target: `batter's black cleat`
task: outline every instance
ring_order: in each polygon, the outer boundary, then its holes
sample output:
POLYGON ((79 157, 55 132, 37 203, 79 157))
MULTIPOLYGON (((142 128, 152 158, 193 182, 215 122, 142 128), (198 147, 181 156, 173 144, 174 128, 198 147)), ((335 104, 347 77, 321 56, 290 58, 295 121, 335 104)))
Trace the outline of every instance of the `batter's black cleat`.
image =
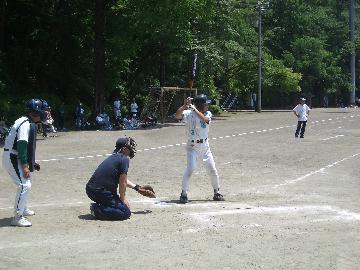
POLYGON ((225 201, 224 196, 219 193, 215 193, 213 199, 215 201, 225 201))
POLYGON ((187 195, 185 195, 181 194, 180 197, 180 203, 184 204, 187 203, 188 203, 188 199, 187 195))

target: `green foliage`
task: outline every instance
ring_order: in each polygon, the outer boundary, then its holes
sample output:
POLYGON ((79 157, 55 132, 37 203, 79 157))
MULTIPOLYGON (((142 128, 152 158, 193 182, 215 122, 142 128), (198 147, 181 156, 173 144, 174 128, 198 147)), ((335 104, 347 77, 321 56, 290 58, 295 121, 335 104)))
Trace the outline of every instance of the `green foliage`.
MULTIPOLYGON (((105 104, 111 105, 115 97, 120 97, 125 115, 132 98, 136 97, 140 108, 144 103, 150 86, 188 86, 191 72, 191 58, 194 53, 198 54, 197 71, 194 87, 214 98, 221 98, 230 93, 245 97, 258 89, 258 35, 257 30, 258 13, 255 8, 257 1, 219 0, 114 0, 110 1, 104 0, 105 10, 105 87, 104 92, 105 104)), ((0 34, 5 40, 0 45, 0 117, 12 121, 17 115, 22 113, 24 101, 30 97, 46 98, 55 110, 65 102, 68 122, 73 121, 76 102, 81 101, 86 105, 87 117, 92 118, 95 100, 94 42, 95 6, 94 1, 80 0, 67 1, 41 0, 28 1, 6 0, 4 24, 0 26, 0 34)), ((268 107, 285 106, 290 98, 302 92, 314 96, 313 102, 320 104, 323 96, 329 94, 335 97, 347 97, 349 89, 349 56, 352 51, 359 53, 360 35, 356 34, 355 42, 350 42, 348 32, 348 1, 314 1, 278 0, 269 2, 269 6, 263 11, 263 92, 263 105, 268 107), (276 101, 275 96, 281 96, 283 101, 276 101)), ((357 17, 356 22, 359 30, 360 21, 357 17)))
POLYGON ((222 111, 220 107, 217 105, 210 105, 209 107, 209 111, 211 111, 213 115, 220 115, 222 111))

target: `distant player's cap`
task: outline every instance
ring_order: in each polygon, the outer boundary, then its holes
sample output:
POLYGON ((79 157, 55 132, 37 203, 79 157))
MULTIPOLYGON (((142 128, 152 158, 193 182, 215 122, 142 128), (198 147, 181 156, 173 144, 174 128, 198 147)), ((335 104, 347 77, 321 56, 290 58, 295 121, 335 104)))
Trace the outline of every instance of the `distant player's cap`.
POLYGON ((306 98, 301 97, 300 100, 305 101, 306 101, 306 98))

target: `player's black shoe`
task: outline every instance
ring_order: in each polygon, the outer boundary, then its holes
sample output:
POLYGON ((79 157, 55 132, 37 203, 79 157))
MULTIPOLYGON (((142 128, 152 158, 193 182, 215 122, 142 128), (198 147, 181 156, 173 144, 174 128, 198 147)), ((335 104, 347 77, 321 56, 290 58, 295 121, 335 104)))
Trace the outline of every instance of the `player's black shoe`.
POLYGON ((184 204, 187 203, 188 203, 188 199, 187 195, 185 195, 181 194, 180 197, 180 203, 184 204))
POLYGON ((219 193, 215 193, 213 199, 215 201, 225 201, 224 196, 219 193))
POLYGON ((90 205, 90 209, 91 215, 94 219, 99 219, 98 215, 96 213, 95 206, 96 208, 95 204, 96 205, 95 203, 91 203, 90 205))

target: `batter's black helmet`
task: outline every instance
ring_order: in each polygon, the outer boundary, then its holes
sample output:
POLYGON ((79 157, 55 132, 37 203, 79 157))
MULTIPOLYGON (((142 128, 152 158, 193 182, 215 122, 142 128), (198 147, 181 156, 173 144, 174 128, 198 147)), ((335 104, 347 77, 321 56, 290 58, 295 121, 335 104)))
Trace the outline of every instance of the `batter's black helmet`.
POLYGON ((199 95, 195 97, 194 96, 193 102, 196 107, 199 107, 205 104, 210 104, 211 102, 211 101, 206 95, 202 94, 200 95, 199 95))

